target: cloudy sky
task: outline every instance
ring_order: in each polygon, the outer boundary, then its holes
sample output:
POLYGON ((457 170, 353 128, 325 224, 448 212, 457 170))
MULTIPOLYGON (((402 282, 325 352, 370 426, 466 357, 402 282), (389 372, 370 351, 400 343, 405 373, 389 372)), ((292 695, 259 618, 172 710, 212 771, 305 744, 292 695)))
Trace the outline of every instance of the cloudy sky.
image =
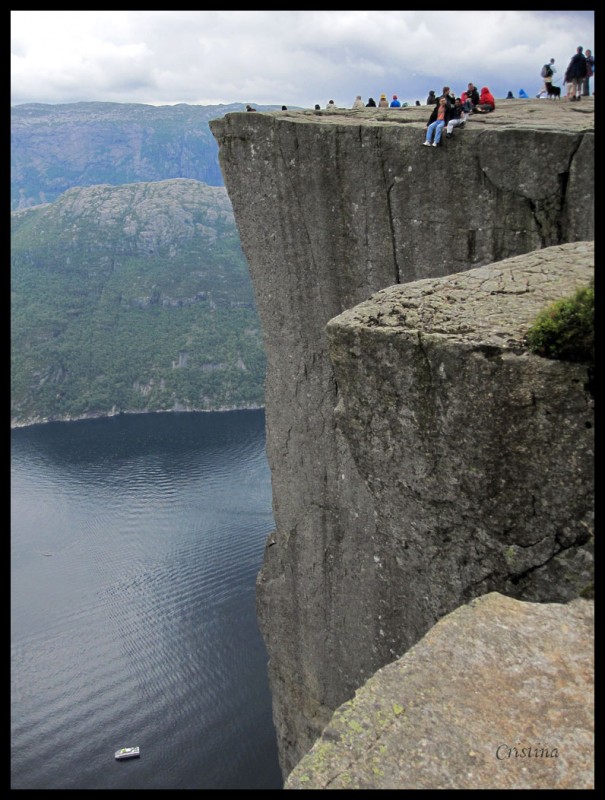
POLYGON ((132 102, 160 105, 181 103, 209 105, 237 102, 308 107, 334 99, 338 106, 350 107, 357 93, 364 97, 397 94, 404 102, 425 101, 429 89, 439 92, 446 83, 459 95, 469 82, 488 86, 497 98, 523 88, 531 95, 539 91, 541 65, 554 56, 557 69, 554 82, 562 85, 565 69, 578 44, 594 51, 594 11, 552 11, 11 11, 11 103, 70 103, 83 101, 132 102))

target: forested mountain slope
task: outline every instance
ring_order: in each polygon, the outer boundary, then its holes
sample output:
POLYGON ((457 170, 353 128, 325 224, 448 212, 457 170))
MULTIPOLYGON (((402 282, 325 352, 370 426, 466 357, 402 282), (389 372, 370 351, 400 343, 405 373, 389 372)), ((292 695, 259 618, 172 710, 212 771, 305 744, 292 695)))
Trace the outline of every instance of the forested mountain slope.
POLYGON ((69 189, 55 202, 11 214, 11 403, 13 424, 49 419, 64 419, 120 412, 262 406, 265 358, 249 274, 226 190, 193 180, 176 180, 69 189))

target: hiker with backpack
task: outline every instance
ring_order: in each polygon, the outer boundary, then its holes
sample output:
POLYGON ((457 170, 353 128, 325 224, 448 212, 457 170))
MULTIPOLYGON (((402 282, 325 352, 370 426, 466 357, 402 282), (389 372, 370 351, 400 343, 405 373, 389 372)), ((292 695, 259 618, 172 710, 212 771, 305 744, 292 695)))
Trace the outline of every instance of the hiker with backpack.
POLYGON ((555 59, 551 58, 549 63, 548 63, 543 66, 540 74, 544 81, 544 86, 536 96, 538 99, 545 91, 548 97, 551 93, 551 85, 556 69, 554 65, 555 59))

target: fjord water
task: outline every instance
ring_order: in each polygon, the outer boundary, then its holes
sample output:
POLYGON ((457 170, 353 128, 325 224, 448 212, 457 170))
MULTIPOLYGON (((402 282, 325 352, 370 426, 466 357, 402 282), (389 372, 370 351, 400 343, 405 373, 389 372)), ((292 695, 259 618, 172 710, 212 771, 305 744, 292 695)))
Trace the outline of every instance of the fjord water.
POLYGON ((263 411, 142 415, 32 426, 11 432, 11 789, 281 789, 266 672, 267 658, 255 616, 255 579, 261 564, 264 540, 273 527, 270 480, 265 451, 263 411), (141 758, 115 762, 113 753, 122 746, 141 746, 141 758))

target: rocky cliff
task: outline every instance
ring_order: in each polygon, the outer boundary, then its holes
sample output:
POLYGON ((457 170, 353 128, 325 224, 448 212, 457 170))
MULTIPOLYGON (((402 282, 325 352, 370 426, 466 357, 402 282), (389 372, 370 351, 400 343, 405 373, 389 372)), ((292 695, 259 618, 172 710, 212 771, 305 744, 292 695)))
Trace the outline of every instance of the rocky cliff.
MULTIPOLYGON (((577 524, 567 539, 565 522, 554 520, 546 535, 532 529, 540 504, 556 494, 557 482, 537 498, 528 497, 522 523, 497 489, 513 475, 515 455, 524 469, 507 488, 523 492, 523 478, 532 475, 532 435, 520 445, 510 437, 526 423, 533 403, 537 404, 533 430, 548 447, 548 404, 542 409, 543 391, 531 384, 531 366, 502 413, 505 428, 497 441, 482 438, 483 423, 504 395, 483 384, 496 374, 505 387, 508 367, 525 354, 490 341, 463 346, 440 374, 438 346, 424 352, 422 339, 408 362, 395 349, 376 369, 372 396, 392 411, 391 419, 376 417, 376 429, 366 427, 367 419, 349 417, 331 357, 326 323, 385 287, 453 275, 536 250, 593 239, 594 155, 593 100, 581 107, 537 101, 500 102, 496 113, 473 119, 440 148, 421 148, 428 110, 231 114, 210 124, 219 144, 219 159, 253 279, 268 359, 266 390, 267 449, 272 475, 276 530, 267 543, 264 565, 258 581, 258 611, 270 658, 270 676, 282 768, 286 775, 317 738, 332 714, 374 671, 403 654, 445 613, 487 591, 513 591, 520 599, 568 600, 582 589, 575 582, 531 581, 536 568, 568 549, 583 550, 576 562, 588 558, 586 528, 577 524), (389 510, 397 485, 381 491, 381 475, 370 470, 360 443, 387 465, 390 446, 416 426, 431 445, 431 457, 417 462, 400 446, 396 456, 407 471, 400 484, 407 497, 389 510), (455 454, 454 442, 440 443, 440 435, 465 428, 469 435, 461 454, 488 443, 491 459, 468 463, 462 458, 439 461, 440 446, 455 454), (480 522, 471 518, 486 487, 498 510, 497 531, 486 509, 480 522), (458 391, 448 431, 447 399, 434 393, 453 379, 458 391), (481 487, 464 514, 465 489, 473 490, 473 470, 481 487), (497 454, 509 450, 503 474, 498 471, 497 454), (397 394, 405 385, 414 401, 410 407, 397 394), (426 510, 418 528, 414 529, 414 508, 426 510), (465 375, 476 394, 462 395, 465 375), (507 416, 512 407, 527 409, 514 420, 507 416), (463 548, 446 540, 454 529, 463 548), (404 552, 406 538, 413 541, 412 554, 404 552)), ((581 371, 568 376, 575 405, 574 430, 590 421, 590 402, 581 371)), ((556 456, 541 452, 535 463, 546 485, 556 456)), ((591 447, 582 437, 579 482, 584 486, 591 447)), ((571 515, 586 522, 590 516, 589 489, 571 515)), ((368 366, 373 354, 356 343, 349 356, 368 366)), ((523 281, 504 292, 496 280, 494 296, 525 293, 523 281)), ((516 381, 520 373, 513 367, 507 377, 516 381)))
POLYGON ((287 778, 285 789, 594 789, 594 602, 580 598, 566 604, 521 602, 493 592, 455 610, 441 620, 400 659, 379 670, 357 691, 355 698, 339 708, 315 745, 287 778))

